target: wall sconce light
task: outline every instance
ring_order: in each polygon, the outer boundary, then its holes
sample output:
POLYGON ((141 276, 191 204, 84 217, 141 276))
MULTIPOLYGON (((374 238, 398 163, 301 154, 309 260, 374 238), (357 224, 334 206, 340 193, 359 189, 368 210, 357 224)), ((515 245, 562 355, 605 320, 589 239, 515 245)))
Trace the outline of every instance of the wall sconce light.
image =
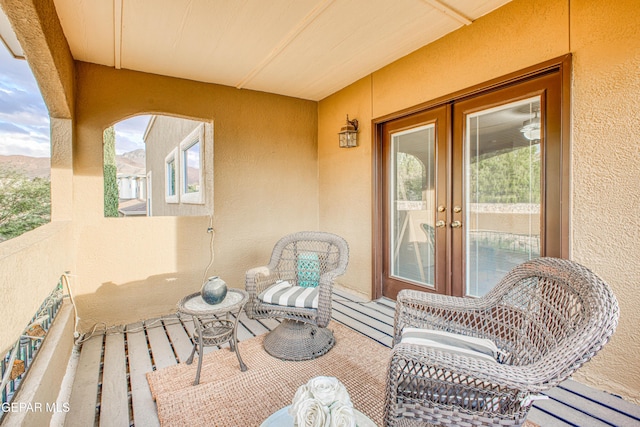
POLYGON ((539 140, 541 135, 540 126, 540 119, 538 116, 538 111, 535 111, 535 115, 534 117, 523 122, 523 126, 520 131, 526 139, 531 140, 539 140))
POLYGON ((349 148, 357 146, 357 141, 358 121, 357 119, 349 120, 348 114, 346 120, 346 125, 342 127, 340 132, 338 133, 339 137, 339 144, 340 148, 349 148))

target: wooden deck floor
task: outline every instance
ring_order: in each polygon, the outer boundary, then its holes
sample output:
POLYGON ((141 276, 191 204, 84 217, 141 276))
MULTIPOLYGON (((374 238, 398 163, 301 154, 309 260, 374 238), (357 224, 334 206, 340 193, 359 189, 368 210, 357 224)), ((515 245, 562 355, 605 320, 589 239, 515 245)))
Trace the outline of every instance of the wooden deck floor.
MULTIPOLYGON (((143 323, 128 325, 125 333, 97 336, 86 341, 82 346, 69 402, 70 410, 65 419, 65 426, 101 426, 131 426, 142 427, 159 425, 156 408, 151 396, 145 373, 185 361, 188 357, 192 347, 191 335, 194 325, 189 319, 172 316, 165 318, 148 320, 143 323)), ((572 380, 568 380, 548 392, 549 399, 536 402, 529 415, 530 420, 542 426, 558 427, 575 426, 640 426, 640 407, 607 393, 590 388, 572 380)), ((334 320, 355 330, 388 347, 392 340, 394 302, 390 300, 364 301, 344 292, 335 291, 332 315, 334 320)), ((240 341, 268 332, 279 323, 275 320, 249 320, 243 312, 239 318, 238 337, 240 341)), ((208 347, 204 353, 217 350, 208 347)))

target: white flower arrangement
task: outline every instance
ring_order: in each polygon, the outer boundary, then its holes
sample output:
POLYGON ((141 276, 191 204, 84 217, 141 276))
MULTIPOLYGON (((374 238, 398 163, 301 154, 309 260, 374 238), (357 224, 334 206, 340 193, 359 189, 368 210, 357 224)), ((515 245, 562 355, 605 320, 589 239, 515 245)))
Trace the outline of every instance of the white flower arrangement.
POLYGON ((319 376, 309 380, 307 384, 299 387, 294 397, 289 413, 294 421, 294 427, 356 427, 356 420, 352 403, 345 387, 336 377, 319 376))

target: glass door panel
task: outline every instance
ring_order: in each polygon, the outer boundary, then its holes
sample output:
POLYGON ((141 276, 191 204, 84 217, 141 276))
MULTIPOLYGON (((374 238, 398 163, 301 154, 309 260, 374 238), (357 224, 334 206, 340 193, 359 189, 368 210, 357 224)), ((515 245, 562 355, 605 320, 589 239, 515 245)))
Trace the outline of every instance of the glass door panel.
POLYGON ((374 295, 395 299, 401 290, 410 289, 462 297, 481 297, 491 290, 511 269, 534 257, 568 257, 569 203, 569 76, 568 56, 562 63, 540 69, 535 76, 528 72, 516 81, 510 79, 498 87, 491 85, 479 92, 472 91, 415 112, 405 112, 376 126, 374 219, 376 231, 374 238, 374 295))
POLYGON ((541 254, 541 135, 545 133, 541 126, 541 96, 530 98, 466 115, 464 151, 464 230, 465 295, 477 297, 484 295, 514 267, 541 254))
POLYGON ((411 282, 420 286, 434 287, 436 241, 435 240, 436 195, 435 176, 435 153, 436 127, 434 123, 391 134, 391 168, 389 229, 390 233, 390 275, 395 278, 411 282))

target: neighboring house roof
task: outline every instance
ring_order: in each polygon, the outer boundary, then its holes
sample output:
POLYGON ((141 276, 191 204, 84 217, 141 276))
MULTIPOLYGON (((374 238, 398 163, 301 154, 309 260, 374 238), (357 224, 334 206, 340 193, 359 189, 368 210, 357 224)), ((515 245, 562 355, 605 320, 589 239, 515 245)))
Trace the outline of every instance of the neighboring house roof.
POLYGON ((148 135, 156 120, 157 116, 158 115, 152 115, 148 123, 144 133, 143 136, 143 140, 145 143, 146 145, 148 135))
POLYGON ((128 200, 124 199, 120 199, 118 212, 124 216, 138 216, 147 214, 147 206, 146 201, 137 199, 132 199, 128 200))

